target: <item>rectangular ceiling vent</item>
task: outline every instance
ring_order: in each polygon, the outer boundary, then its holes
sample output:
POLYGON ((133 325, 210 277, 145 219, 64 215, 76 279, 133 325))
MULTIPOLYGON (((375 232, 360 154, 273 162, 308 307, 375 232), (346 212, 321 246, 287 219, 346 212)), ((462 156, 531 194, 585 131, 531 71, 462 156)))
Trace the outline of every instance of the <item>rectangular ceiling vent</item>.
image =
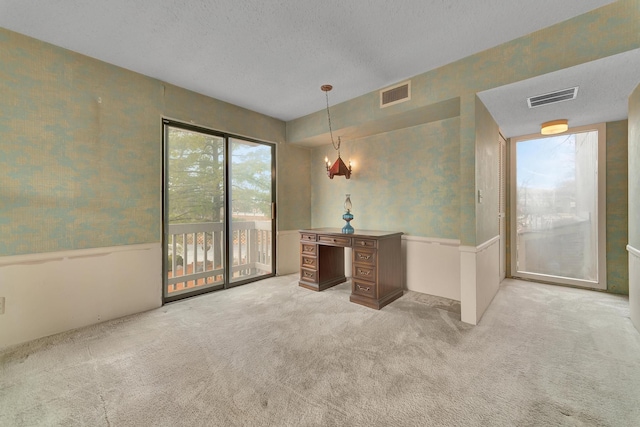
POLYGON ((532 108, 564 101, 576 99, 578 88, 576 85, 576 87, 560 90, 545 94, 535 96, 527 98, 529 108, 532 108))
POLYGON ((392 105, 407 101, 411 99, 411 81, 407 81, 388 88, 384 89, 380 91, 380 108, 386 107, 392 105))

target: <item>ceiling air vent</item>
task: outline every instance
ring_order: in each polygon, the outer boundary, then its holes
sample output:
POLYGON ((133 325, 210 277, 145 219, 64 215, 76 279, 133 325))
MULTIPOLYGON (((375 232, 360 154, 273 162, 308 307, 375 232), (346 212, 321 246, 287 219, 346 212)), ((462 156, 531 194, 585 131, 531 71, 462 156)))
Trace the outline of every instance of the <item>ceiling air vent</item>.
POLYGON ((545 94, 535 96, 527 98, 529 108, 532 108, 564 101, 575 99, 578 91, 578 87, 571 88, 560 90, 545 94))
POLYGON ((386 107, 392 105, 410 100, 411 98, 411 81, 407 81, 385 89, 380 91, 380 108, 386 107))

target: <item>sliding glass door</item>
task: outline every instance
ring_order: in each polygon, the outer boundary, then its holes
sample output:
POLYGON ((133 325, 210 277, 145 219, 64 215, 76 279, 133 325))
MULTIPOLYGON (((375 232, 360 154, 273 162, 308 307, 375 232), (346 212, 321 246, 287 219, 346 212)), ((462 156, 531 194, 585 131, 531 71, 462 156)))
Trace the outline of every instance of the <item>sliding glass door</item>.
POLYGON ((231 219, 232 223, 231 236, 232 250, 230 251, 232 275, 231 282, 235 283, 262 276, 271 275, 273 271, 272 258, 273 202, 272 179, 274 173, 272 147, 267 145, 234 138, 230 138, 230 179, 231 219))
POLYGON ((604 190, 604 171, 603 164, 605 155, 604 130, 600 125, 571 130, 558 136, 513 138, 512 153, 512 233, 512 276, 550 282, 591 288, 606 289, 605 255, 604 190))
POLYGON ((165 167, 164 192, 164 273, 163 296, 165 302, 249 282, 272 275, 274 271, 274 240, 272 234, 275 220, 273 211, 275 180, 274 145, 250 140, 166 120, 164 126, 165 167))

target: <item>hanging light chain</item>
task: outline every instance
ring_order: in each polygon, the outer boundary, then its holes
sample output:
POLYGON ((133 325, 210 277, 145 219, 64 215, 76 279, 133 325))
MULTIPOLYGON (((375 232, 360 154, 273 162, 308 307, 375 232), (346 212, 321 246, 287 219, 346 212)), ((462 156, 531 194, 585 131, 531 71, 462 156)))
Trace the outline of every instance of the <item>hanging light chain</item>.
POLYGON ((338 151, 338 156, 340 156, 340 147, 341 141, 339 136, 338 139, 337 145, 335 142, 333 138, 332 131, 331 121, 329 109, 328 92, 328 90, 325 90, 326 100, 327 109, 328 121, 330 133, 331 141, 334 148, 334 149, 338 151))

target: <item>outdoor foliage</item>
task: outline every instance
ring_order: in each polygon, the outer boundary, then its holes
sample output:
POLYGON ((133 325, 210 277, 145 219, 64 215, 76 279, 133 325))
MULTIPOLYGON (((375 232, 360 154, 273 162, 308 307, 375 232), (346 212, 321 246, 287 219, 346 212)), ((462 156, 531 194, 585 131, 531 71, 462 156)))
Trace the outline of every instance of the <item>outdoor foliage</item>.
MULTIPOLYGON (((170 223, 219 222, 224 218, 224 142, 223 138, 170 127, 168 149, 169 153, 168 190, 169 199, 168 214, 170 223)), ((231 193, 234 218, 265 216, 270 215, 271 191, 271 158, 270 147, 235 139, 231 139, 231 193)))

